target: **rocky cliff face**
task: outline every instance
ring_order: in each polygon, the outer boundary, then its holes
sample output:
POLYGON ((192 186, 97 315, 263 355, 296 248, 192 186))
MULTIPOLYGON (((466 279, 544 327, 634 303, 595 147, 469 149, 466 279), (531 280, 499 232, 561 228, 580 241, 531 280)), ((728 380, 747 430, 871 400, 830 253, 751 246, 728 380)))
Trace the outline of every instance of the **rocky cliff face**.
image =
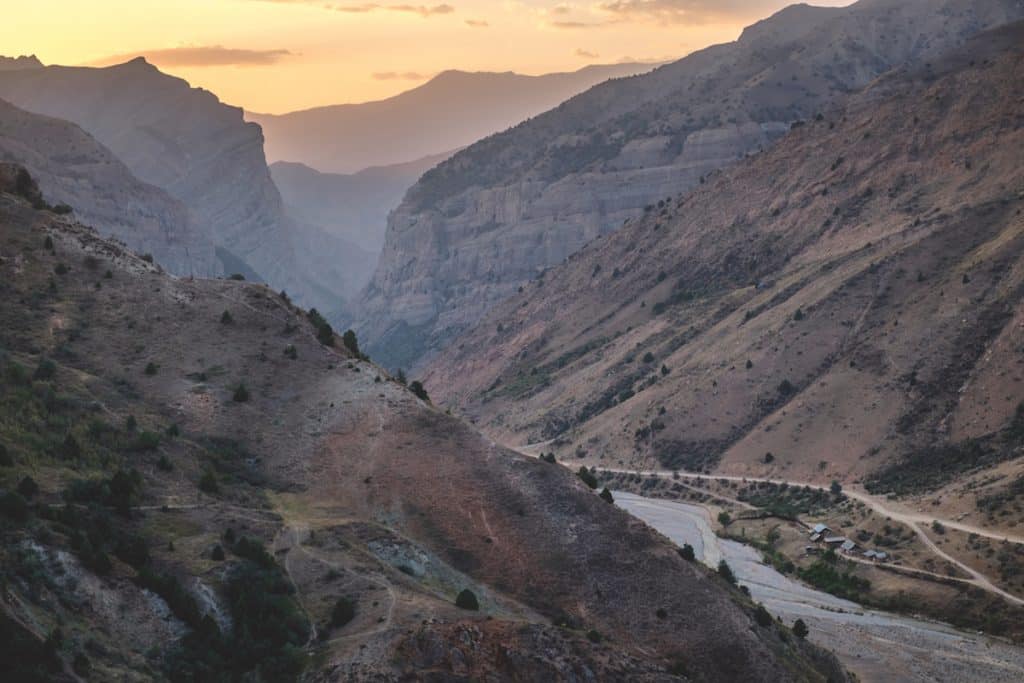
POLYGON ((836 101, 892 67, 913 60, 925 60, 959 44, 978 31, 1024 16, 1020 0, 946 0, 942 2, 878 0, 840 9, 794 6, 746 30, 738 42, 709 48, 649 74, 603 84, 518 127, 479 142, 426 174, 390 218, 385 246, 374 278, 362 297, 359 328, 373 355, 391 366, 412 366, 431 356, 484 313, 546 267, 556 264, 596 237, 612 231, 660 200, 698 185, 707 174, 770 145, 795 122, 829 110, 836 101))
POLYGON ((1024 24, 984 34, 958 53, 888 74, 840 108, 797 127, 771 149, 706 179, 704 187, 659 203, 618 231, 588 246, 488 314, 471 333, 457 339, 424 375, 430 393, 470 416, 492 437, 506 443, 542 443, 561 457, 611 467, 682 469, 801 481, 861 483, 873 491, 907 493, 942 490, 920 506, 984 521, 974 499, 997 495, 1022 464, 1020 352, 1024 301, 1024 172, 1019 161, 1024 144, 1024 24))
POLYGON ((213 243, 193 225, 185 205, 158 188, 140 181, 107 149, 77 126, 69 122, 27 112, 0 100, 0 161, 15 162, 25 167, 37 181, 46 201, 52 204, 65 204, 73 208, 79 218, 95 226, 101 234, 119 239, 139 253, 149 253, 170 272, 181 275, 213 276, 222 274, 223 270, 215 255, 213 243))
POLYGON ((292 233, 295 228, 284 214, 281 199, 271 179, 263 153, 263 137, 258 125, 244 122, 241 109, 224 105, 211 93, 190 87, 185 81, 163 74, 140 58, 124 64, 107 68, 49 67, 0 72, 0 97, 26 110, 75 122, 112 151, 140 180, 159 187, 188 206, 196 223, 216 246, 228 271, 247 271, 321 308, 334 303, 319 294, 332 289, 329 284, 318 281, 318 274, 303 268, 296 257, 292 233))

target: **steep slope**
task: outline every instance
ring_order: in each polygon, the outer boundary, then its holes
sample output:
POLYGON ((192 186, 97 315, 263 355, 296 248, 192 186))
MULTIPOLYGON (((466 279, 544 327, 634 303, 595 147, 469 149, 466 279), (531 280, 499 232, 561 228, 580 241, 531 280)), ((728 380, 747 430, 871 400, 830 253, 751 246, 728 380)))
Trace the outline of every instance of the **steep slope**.
POLYGON ((56 119, 29 113, 0 100, 0 161, 17 163, 28 169, 50 201, 69 205, 83 221, 95 226, 103 235, 119 239, 135 251, 152 254, 157 261, 176 274, 208 276, 223 274, 212 243, 191 224, 186 206, 155 187, 141 182, 108 150, 74 124, 56 119))
POLYGON ((492 312, 426 372, 426 386, 506 443, 548 442, 560 455, 613 466, 714 471, 795 481, 863 483, 872 491, 915 494, 944 487, 942 494, 914 504, 1000 529, 1017 524, 1011 487, 999 519, 979 502, 1000 494, 1021 474, 1020 335, 1024 302, 1024 171, 1019 162, 1024 145, 1024 25, 1019 23, 978 37, 961 51, 922 67, 888 73, 843 107, 796 127, 773 148, 709 179, 699 190, 657 205, 618 232, 583 249, 492 312))
POLYGON ((321 295, 331 284, 320 280, 319 274, 304 268, 294 252, 291 233, 296 228, 289 223, 265 162, 259 126, 245 123, 240 109, 224 105, 211 93, 190 87, 184 80, 167 76, 140 58, 118 66, 98 68, 52 66, 0 72, 0 97, 23 109, 75 122, 113 152, 141 180, 156 186, 186 204, 208 239, 218 247, 225 270, 236 272, 244 269, 310 303, 323 307, 332 303, 321 295))
POLYGON ((354 173, 369 167, 399 164, 459 148, 524 121, 603 81, 646 72, 655 67, 648 64, 627 63, 623 64, 589 66, 575 72, 528 76, 512 73, 445 71, 421 86, 387 99, 368 103, 327 106, 280 115, 246 113, 247 118, 263 126, 267 142, 267 156, 270 161, 298 162, 325 172, 354 173))
POLYGON ((374 355, 387 365, 408 367, 431 356, 527 280, 666 197, 697 185, 702 177, 768 145, 786 132, 793 121, 809 118, 888 69, 911 60, 925 60, 955 46, 977 32, 1024 16, 1024 4, 1018 0, 910 0, 871 0, 843 8, 791 7, 747 29, 737 42, 708 48, 643 76, 603 84, 522 125, 476 143, 425 175, 391 216, 384 249, 373 281, 362 296, 359 329, 374 355))
POLYGON ((450 156, 449 152, 401 164, 371 167, 352 174, 322 173, 300 163, 277 162, 270 165, 272 178, 280 191, 289 215, 339 236, 376 255, 381 250, 389 212, 399 205, 406 191, 428 170, 450 156))
POLYGON ((740 591, 680 556, 666 540, 589 490, 563 469, 506 452, 426 403, 342 346, 324 327, 266 287, 241 282, 175 279, 94 232, 9 194, 34 192, 0 173, 0 377, 0 547, 4 600, 0 603, 1 671, 10 680, 155 680, 295 680, 303 670, 313 680, 681 680, 844 680, 833 660, 773 623, 755 624, 754 607, 740 591), (456 595, 468 588, 476 599, 456 607, 456 595))

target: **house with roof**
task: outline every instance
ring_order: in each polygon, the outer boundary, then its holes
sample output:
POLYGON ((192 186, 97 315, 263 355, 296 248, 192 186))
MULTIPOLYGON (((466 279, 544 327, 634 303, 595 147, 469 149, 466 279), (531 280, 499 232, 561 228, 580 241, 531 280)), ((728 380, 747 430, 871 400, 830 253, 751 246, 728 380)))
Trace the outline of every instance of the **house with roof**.
POLYGON ((822 523, 818 523, 813 526, 810 532, 811 536, 818 535, 819 537, 824 534, 829 534, 830 530, 828 526, 822 523))
POLYGON ((826 536, 823 538, 823 542, 829 545, 840 545, 846 542, 848 540, 842 536, 826 536))
POLYGON ((847 553, 851 553, 855 551, 857 547, 855 541, 847 539, 840 546, 840 551, 847 553))

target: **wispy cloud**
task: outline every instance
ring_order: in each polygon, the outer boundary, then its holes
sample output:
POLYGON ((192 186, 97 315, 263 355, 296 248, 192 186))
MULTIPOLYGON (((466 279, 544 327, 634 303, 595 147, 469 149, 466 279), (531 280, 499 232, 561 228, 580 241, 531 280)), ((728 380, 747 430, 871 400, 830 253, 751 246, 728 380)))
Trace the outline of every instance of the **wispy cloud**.
POLYGON ((409 72, 376 72, 372 74, 372 79, 380 81, 400 80, 417 81, 429 79, 429 75, 411 71, 409 72))
POLYGON ((770 0, 613 0, 600 3, 599 9, 613 15, 620 20, 648 20, 664 23, 687 24, 701 24, 714 19, 733 18, 745 18, 759 15, 777 8, 780 3, 770 0))
POLYGON ((473 28, 486 28, 490 26, 489 22, 482 20, 468 19, 465 20, 465 24, 473 28))
POLYGON ((415 14, 425 18, 438 15, 446 15, 454 13, 456 8, 448 4, 425 5, 399 4, 390 5, 374 3, 351 5, 325 5, 326 8, 345 13, 367 13, 382 10, 415 14))
POLYGON ((261 66, 273 64, 296 54, 286 49, 248 49, 228 48, 218 45, 211 46, 191 46, 144 50, 113 55, 94 61, 91 65, 102 66, 122 63, 138 57, 144 57, 150 62, 159 66, 174 67, 186 66, 197 67, 230 66, 261 66))
POLYGON ((575 51, 575 56, 587 59, 595 59, 601 56, 597 53, 593 52, 580 48, 575 51))

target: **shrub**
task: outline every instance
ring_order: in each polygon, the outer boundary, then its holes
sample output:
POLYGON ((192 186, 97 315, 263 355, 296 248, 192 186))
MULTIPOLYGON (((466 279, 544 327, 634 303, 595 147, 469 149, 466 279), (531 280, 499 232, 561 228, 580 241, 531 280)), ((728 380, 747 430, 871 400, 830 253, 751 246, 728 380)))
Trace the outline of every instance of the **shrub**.
POLYGON ((755 610, 754 617, 757 624, 762 627, 769 627, 773 622, 773 618, 763 605, 758 604, 755 610))
POLYGON ((353 330, 349 329, 344 333, 342 338, 343 344, 351 353, 357 357, 360 357, 361 355, 356 334, 353 330))
POLYGON ((170 438, 175 438, 180 436, 180 428, 177 423, 173 423, 167 427, 166 431, 166 435, 170 438))
POLYGON ((44 240, 44 249, 52 251, 54 248, 54 243, 51 236, 47 235, 44 240))
POLYGON ((745 364, 746 369, 752 369, 753 365, 752 361, 749 359, 748 359, 745 364))
POLYGON ((643 363, 648 364, 653 363, 655 359, 654 355, 650 352, 646 352, 642 359, 643 363))
POLYGON ((14 465, 14 461, 9 453, 7 447, 0 443, 0 466, 5 467, 9 467, 14 465))
POLYGON ((479 609, 479 604, 477 598, 473 592, 468 589, 463 589, 458 595, 455 602, 456 606, 462 609, 476 611, 479 609))
POLYGON ((146 253, 141 256, 142 260, 148 263, 152 263, 154 262, 154 258, 152 254, 150 253, 146 253))
POLYGON ((396 376, 396 381, 402 385, 406 385, 407 381, 406 375, 402 369, 398 369, 396 376))
POLYGON ((809 631, 808 627, 802 619, 798 618, 794 623, 793 632, 798 638, 803 639, 808 635, 809 631))
POLYGON ((296 360, 298 356, 296 347, 293 345, 288 345, 284 350, 284 356, 292 360, 296 360))
POLYGON ((660 372, 662 376, 667 376, 671 371, 667 366, 663 364, 661 367, 660 372))
POLYGON ((681 558, 687 561, 691 562, 695 561, 695 552, 693 547, 689 543, 684 543, 684 545, 677 551, 681 558))
POLYGON ((29 505, 23 496, 16 492, 10 491, 0 495, 0 514, 10 519, 20 522, 24 521, 28 518, 29 510, 29 505))
POLYGON ((795 321, 802 321, 805 317, 803 312, 801 308, 798 308, 795 313, 793 317, 795 321))
POLYGON ((837 481, 833 480, 830 485, 830 492, 834 495, 838 495, 842 492, 842 488, 841 484, 837 481))
POLYGON ((161 438, 158 433, 144 430, 138 434, 129 447, 130 451, 143 452, 152 451, 156 450, 159 446, 161 438))
POLYGON ((587 633, 587 637, 589 641, 596 644, 602 642, 602 635, 598 631, 594 629, 590 629, 587 633))
POLYGON ((157 466, 159 470, 166 472, 173 471, 173 465, 166 455, 162 454, 157 462, 157 466))
POLYGON ((614 499, 612 494, 606 486, 601 492, 599 496, 608 503, 614 503, 614 499))
POLYGON ((419 398, 424 401, 428 402, 430 401, 429 396, 425 388, 420 381, 417 380, 412 382, 409 386, 410 391, 419 398))
POLYGON ((229 276, 230 281, 231 280, 236 281, 245 281, 246 279, 244 275, 239 273, 234 273, 229 276))
POLYGON ((790 395, 795 392, 795 387, 788 379, 784 379, 778 386, 777 390, 779 394, 785 397, 790 395))
POLYGON ((655 613, 657 618, 663 620, 667 618, 667 611, 663 608, 658 608, 655 613))
POLYGON ((219 543, 213 549, 211 553, 211 560, 219 562, 225 560, 225 554, 223 548, 219 543))
POLYGON ((153 362, 149 362, 145 367, 144 372, 146 375, 151 376, 156 375, 158 371, 158 365, 153 362))
POLYGON ((215 474, 211 468, 204 471, 198 485, 199 489, 204 492, 210 494, 215 494, 219 492, 219 485, 215 474))
POLYGON ((774 460, 774 455, 770 452, 766 452, 764 458, 764 463, 767 464, 771 464, 774 460))
POLYGON ((38 380, 50 380, 56 375, 56 364, 51 360, 46 358, 42 358, 39 363, 33 375, 33 379, 38 380))
POLYGON ((330 325, 314 307, 308 312, 307 316, 316 329, 316 335, 319 342, 324 346, 334 347, 334 333, 333 329, 330 325))
POLYGON ((718 574, 730 584, 735 585, 737 581, 734 574, 726 560, 723 559, 719 562, 717 570, 718 574))
POLYGON ((65 275, 69 272, 69 268, 63 263, 58 263, 55 267, 54 271, 57 275, 61 276, 65 275))
POLYGON ((228 325, 233 324, 234 320, 232 314, 228 310, 224 310, 219 321, 223 324, 228 325))
POLYGON ((719 513, 717 518, 719 523, 723 526, 727 526, 731 523, 732 519, 728 512, 723 510, 719 513))
POLYGON ((129 415, 126 419, 126 431, 131 432, 135 431, 137 427, 137 420, 133 415, 129 415))
POLYGON ((38 484, 29 476, 25 476, 18 484, 17 491, 21 496, 30 501, 39 491, 38 484))
POLYGON ((113 275, 112 271, 108 269, 104 274, 104 279, 112 279, 113 275))
POLYGON ((584 466, 581 466, 576 474, 590 489, 596 489, 599 483, 593 473, 584 466))
POLYGON ((248 390, 244 383, 239 383, 234 390, 232 396, 234 402, 243 403, 248 401, 250 397, 249 391, 248 390))
POLYGON ((339 628, 343 627, 352 621, 356 615, 356 603, 348 597, 339 597, 331 611, 330 624, 331 628, 339 628))

